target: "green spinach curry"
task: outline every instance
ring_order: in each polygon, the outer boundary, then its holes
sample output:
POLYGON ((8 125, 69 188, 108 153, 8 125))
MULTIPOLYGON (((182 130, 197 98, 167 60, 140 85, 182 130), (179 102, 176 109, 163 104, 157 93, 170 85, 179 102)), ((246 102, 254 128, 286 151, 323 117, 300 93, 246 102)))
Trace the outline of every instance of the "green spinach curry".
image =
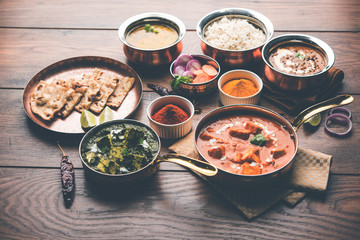
POLYGON ((125 123, 120 124, 108 126, 92 136, 84 146, 82 153, 82 157, 89 166, 99 172, 110 174, 125 174, 137 171, 149 164, 157 154, 159 148, 159 144, 155 135, 146 127, 125 123))

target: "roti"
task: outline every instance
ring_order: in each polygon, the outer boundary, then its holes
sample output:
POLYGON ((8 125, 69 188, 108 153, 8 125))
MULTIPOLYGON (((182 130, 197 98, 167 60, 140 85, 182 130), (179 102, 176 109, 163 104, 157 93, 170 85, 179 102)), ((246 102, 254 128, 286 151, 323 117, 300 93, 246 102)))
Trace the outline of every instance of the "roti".
POLYGON ((84 110, 90 110, 99 115, 106 105, 117 109, 122 103, 135 81, 135 78, 131 77, 125 77, 106 71, 102 71, 96 68, 91 73, 87 73, 76 79, 72 78, 63 79, 63 78, 56 79, 51 82, 47 81, 40 81, 34 90, 31 96, 30 103, 32 111, 43 119, 48 121, 54 118, 54 116, 65 118, 75 109, 81 113, 84 110))
POLYGON ((121 77, 120 76, 119 81, 113 93, 109 98, 107 102, 107 105, 110 107, 114 108, 118 108, 122 103, 135 81, 135 78, 131 77, 121 77))
POLYGON ((96 78, 95 80, 99 82, 101 85, 101 87, 90 106, 90 110, 96 113, 100 113, 102 111, 106 104, 110 96, 114 91, 119 81, 119 79, 117 75, 108 73, 108 72, 99 71, 99 69, 95 69, 93 74, 94 76, 95 74, 96 78))
POLYGON ((34 90, 31 96, 30 103, 31 108, 34 113, 40 116, 43 120, 49 121, 53 118, 56 113, 60 111, 65 104, 67 99, 70 95, 76 91, 74 89, 65 87, 55 82, 48 83, 44 81, 40 81, 34 90))
POLYGON ((80 100, 82 98, 83 94, 80 90, 80 87, 82 87, 77 85, 79 84, 77 80, 73 78, 71 78, 67 80, 62 80, 60 79, 56 81, 56 82, 64 87, 71 88, 75 90, 66 100, 66 102, 62 109, 58 112, 57 111, 57 115, 63 118, 65 118, 71 113, 75 106, 80 100))
POLYGON ((90 75, 86 74, 85 73, 82 77, 78 82, 79 90, 83 95, 83 96, 80 101, 75 107, 76 110, 81 113, 84 109, 87 110, 91 107, 90 106, 95 98, 101 87, 101 83, 99 81, 95 80, 98 76, 93 74, 98 72, 93 71, 95 72, 94 73, 90 75))

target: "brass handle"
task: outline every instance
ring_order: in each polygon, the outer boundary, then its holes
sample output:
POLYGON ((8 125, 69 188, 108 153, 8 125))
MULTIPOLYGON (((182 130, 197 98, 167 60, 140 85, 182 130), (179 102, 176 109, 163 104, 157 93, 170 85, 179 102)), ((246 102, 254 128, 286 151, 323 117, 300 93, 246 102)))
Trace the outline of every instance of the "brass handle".
POLYGON ((292 125, 295 131, 297 131, 300 126, 307 120, 314 115, 323 111, 339 106, 350 104, 354 100, 353 96, 352 96, 348 94, 343 94, 345 95, 340 95, 330 99, 324 101, 314 105, 304 110, 298 115, 297 115, 292 123, 292 125))
POLYGON ((173 154, 167 154, 157 159, 158 162, 171 162, 176 163, 183 166, 195 171, 196 171, 206 176, 213 176, 217 174, 218 170, 214 165, 195 159, 183 155, 173 154))

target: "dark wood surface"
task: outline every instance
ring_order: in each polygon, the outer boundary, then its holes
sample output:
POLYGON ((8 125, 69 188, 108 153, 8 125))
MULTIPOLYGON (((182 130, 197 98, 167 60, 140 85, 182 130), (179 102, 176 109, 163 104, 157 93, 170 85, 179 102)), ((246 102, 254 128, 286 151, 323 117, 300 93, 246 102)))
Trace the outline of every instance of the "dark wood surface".
MULTIPOLYGON (((87 1, 15 1, 5 0, 0 2, 0 208, 0 239, 211 239, 360 239, 360 133, 359 129, 360 101, 359 61, 360 49, 360 2, 356 0, 312 1, 236 1, 232 0, 220 1, 201 0, 197 1, 87 1), (274 24, 275 36, 291 32, 299 32, 319 37, 332 47, 336 56, 335 66, 345 71, 345 78, 338 93, 351 93, 356 101, 347 107, 353 112, 353 132, 346 138, 335 138, 324 132, 324 119, 317 131, 311 132, 302 127, 298 132, 301 146, 329 154, 333 156, 328 190, 323 194, 310 194, 299 204, 293 208, 280 203, 251 222, 247 221, 236 208, 199 178, 184 168, 171 163, 161 163, 160 170, 149 183, 137 186, 134 190, 106 192, 94 187, 85 177, 78 154, 78 146, 82 136, 52 133, 39 127, 28 118, 22 106, 22 96, 25 85, 39 71, 49 65, 62 59, 79 56, 101 56, 113 58, 128 64, 136 70, 144 82, 144 94, 141 104, 131 118, 147 123, 146 108, 158 95, 146 87, 146 83, 155 83, 169 87, 170 76, 168 66, 157 68, 144 68, 129 63, 122 51, 122 45, 117 36, 117 28, 126 18, 142 12, 151 11, 165 12, 176 16, 183 20, 187 28, 183 52, 201 54, 200 41, 195 31, 196 24, 203 15, 214 10, 233 6, 253 9, 266 15, 274 24), (61 141, 64 149, 74 163, 76 172, 76 194, 74 202, 70 209, 66 209, 63 203, 59 173, 61 154, 56 144, 57 139, 61 141)), ((220 105, 216 92, 212 97, 199 101, 204 113, 194 116, 194 128, 202 116, 220 105)), ((295 118, 262 98, 260 105, 273 109, 283 115, 290 121, 295 118)), ((162 153, 166 153, 173 141, 162 141, 162 153)))

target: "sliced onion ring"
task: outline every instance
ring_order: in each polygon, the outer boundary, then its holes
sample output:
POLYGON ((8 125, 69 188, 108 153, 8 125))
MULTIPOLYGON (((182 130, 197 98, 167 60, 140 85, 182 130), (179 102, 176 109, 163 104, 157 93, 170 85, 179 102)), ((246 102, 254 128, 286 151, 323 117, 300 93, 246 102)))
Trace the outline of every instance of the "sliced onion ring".
POLYGON ((352 115, 350 110, 344 107, 335 107, 337 108, 333 108, 329 111, 329 115, 333 114, 338 113, 342 114, 346 116, 350 119, 352 118, 352 115))
POLYGON ((352 122, 350 119, 350 118, 343 114, 337 113, 333 113, 326 118, 325 123, 325 129, 331 134, 335 136, 344 136, 350 133, 350 132, 352 128, 352 122), (345 132, 339 133, 332 131, 328 125, 330 121, 331 122, 342 125, 347 125, 348 127, 348 128, 345 132))

